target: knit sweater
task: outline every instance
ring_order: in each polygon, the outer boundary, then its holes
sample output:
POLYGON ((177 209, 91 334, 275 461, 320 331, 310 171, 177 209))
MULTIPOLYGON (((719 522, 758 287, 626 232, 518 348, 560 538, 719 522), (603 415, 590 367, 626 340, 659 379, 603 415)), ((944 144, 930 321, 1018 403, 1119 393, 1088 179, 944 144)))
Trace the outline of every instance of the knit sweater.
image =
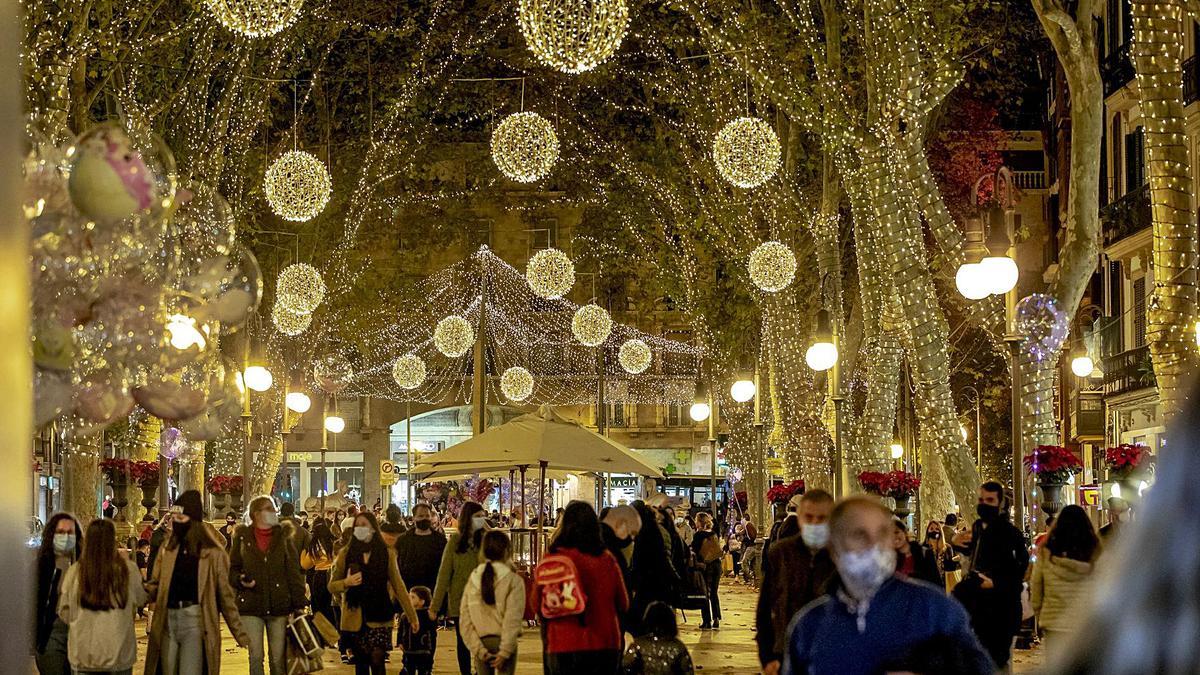
POLYGON ((1085 606, 1091 587, 1093 564, 1063 557, 1052 556, 1044 547, 1039 552, 1030 580, 1031 603, 1041 628, 1052 631, 1074 631, 1079 627, 1078 608, 1085 606))
POLYGON ((482 574, 489 564, 485 562, 477 567, 470 576, 462 596, 459 617, 459 628, 464 642, 473 655, 482 660, 489 654, 482 641, 484 636, 499 636, 500 640, 498 654, 507 658, 515 654, 525 607, 525 590, 523 578, 505 563, 490 563, 495 571, 495 605, 485 604, 482 594, 482 574))

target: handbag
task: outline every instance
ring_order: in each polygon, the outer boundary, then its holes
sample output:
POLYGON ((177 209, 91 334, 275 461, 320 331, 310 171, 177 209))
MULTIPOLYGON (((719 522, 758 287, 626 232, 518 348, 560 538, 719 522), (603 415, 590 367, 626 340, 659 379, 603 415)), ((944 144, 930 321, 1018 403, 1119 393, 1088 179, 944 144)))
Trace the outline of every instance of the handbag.
POLYGON ((289 640, 286 649, 287 675, 304 675, 323 670, 324 666, 323 661, 323 652, 315 655, 309 655, 300 651, 293 641, 289 640))
POLYGON ((295 613, 288 618, 287 629, 289 640, 289 645, 293 645, 300 654, 319 657, 323 654, 324 648, 322 643, 318 636, 318 632, 314 629, 312 616, 304 613, 295 613))

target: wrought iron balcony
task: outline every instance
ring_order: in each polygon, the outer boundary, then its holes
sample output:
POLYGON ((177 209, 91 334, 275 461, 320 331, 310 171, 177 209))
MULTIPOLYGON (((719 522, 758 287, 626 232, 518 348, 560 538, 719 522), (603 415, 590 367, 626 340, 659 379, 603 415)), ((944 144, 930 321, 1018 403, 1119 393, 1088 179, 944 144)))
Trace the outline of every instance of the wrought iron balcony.
POLYGON ((1148 183, 1144 184, 1102 208, 1100 213, 1104 247, 1109 246, 1123 239, 1152 226, 1152 216, 1148 183))
POLYGON ((1130 54, 1130 43, 1126 42, 1106 57, 1101 64, 1101 72, 1104 88, 1104 94, 1106 98, 1119 90, 1134 79, 1135 73, 1130 54))
POLYGON ((1154 375, 1148 346, 1141 346, 1121 353, 1103 360, 1104 384, 1104 393, 1106 397, 1156 386, 1156 379, 1154 375))

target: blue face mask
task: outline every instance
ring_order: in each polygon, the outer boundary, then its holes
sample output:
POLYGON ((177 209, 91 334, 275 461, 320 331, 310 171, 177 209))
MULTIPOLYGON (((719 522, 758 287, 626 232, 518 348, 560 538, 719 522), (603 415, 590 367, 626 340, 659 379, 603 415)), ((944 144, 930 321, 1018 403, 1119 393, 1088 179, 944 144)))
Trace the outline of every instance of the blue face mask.
POLYGON ((76 535, 72 533, 56 533, 53 539, 53 543, 56 553, 65 554, 74 551, 76 544, 76 535))

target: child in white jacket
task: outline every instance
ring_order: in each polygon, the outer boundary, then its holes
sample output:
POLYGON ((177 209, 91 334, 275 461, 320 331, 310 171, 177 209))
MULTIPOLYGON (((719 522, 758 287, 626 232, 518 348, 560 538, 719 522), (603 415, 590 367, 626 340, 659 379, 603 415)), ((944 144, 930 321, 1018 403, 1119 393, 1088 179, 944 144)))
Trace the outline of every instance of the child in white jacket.
POLYGON ((482 539, 482 551, 485 561, 474 570, 468 580, 462 599, 459 618, 459 628, 463 641, 472 654, 477 675, 513 675, 515 668, 516 650, 525 608, 525 588, 523 578, 513 570, 510 563, 511 543, 507 534, 498 530, 489 530, 482 539))

